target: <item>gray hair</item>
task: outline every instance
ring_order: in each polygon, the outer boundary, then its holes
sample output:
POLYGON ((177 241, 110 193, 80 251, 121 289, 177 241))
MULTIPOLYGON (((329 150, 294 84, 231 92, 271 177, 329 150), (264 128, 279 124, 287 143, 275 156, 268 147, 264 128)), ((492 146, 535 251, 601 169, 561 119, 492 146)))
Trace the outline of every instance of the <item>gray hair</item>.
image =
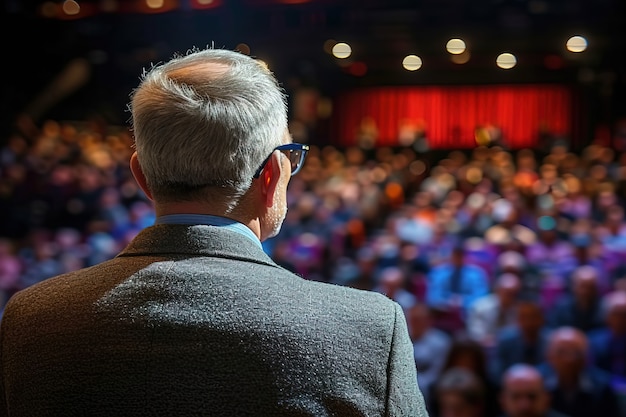
POLYGON ((148 187, 154 196, 163 200, 187 200, 207 195, 206 190, 217 190, 230 205, 250 187, 255 172, 275 147, 283 143, 287 128, 287 105, 285 92, 272 74, 262 62, 241 53, 220 49, 191 49, 184 55, 177 55, 171 60, 144 70, 138 87, 132 92, 130 107, 135 144, 139 163, 146 178, 148 187))
POLYGON ((506 369, 502 377, 502 381, 503 385, 509 380, 518 378, 521 379, 532 379, 537 381, 543 387, 543 377, 541 373, 538 368, 532 365, 525 363, 515 363, 506 369))

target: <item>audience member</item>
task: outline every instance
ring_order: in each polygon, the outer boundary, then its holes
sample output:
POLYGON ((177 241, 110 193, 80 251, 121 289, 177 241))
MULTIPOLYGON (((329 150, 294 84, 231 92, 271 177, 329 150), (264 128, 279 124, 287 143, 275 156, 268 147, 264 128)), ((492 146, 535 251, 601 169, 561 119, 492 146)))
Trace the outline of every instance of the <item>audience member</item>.
POLYGON ((497 275, 509 273, 517 275, 520 279, 521 283, 520 297, 527 299, 540 299, 541 281, 541 277, 537 269, 528 263, 523 252, 525 247, 523 245, 519 248, 506 250, 500 253, 496 260, 496 268, 495 272, 497 275))
POLYGON ((573 272, 571 278, 571 293, 563 294, 548 311, 548 325, 552 328, 567 326, 573 326, 585 332, 598 328, 604 325, 601 309, 601 298, 598 286, 598 274, 596 269, 590 266, 586 265, 576 268, 573 272))
POLYGON ((438 379, 444 366, 449 351, 452 345, 452 339, 447 333, 434 327, 432 321, 432 314, 429 307, 422 303, 418 303, 408 311, 408 315, 407 319, 409 328, 409 333, 413 343, 414 355, 417 371, 418 383, 427 404, 430 400, 429 395, 431 394, 433 383, 438 379))
POLYGON ((557 224, 556 219, 552 216, 541 216, 537 219, 538 239, 535 243, 528 246, 525 255, 528 262, 536 267, 541 278, 541 283, 540 292, 544 306, 548 308, 552 306, 561 295, 566 292, 568 279, 577 264, 574 252, 574 248, 571 243, 561 238, 556 228, 557 224))
POLYGON ((431 417, 486 417, 485 410, 488 406, 485 394, 485 388, 479 378, 470 371, 464 368, 450 368, 444 372, 436 383, 434 395, 437 405, 437 411, 430 412, 431 417))
POLYGON ((505 327, 512 325, 516 322, 516 305, 521 288, 521 283, 520 279, 517 275, 510 273, 506 273, 498 276, 494 284, 494 288, 492 292, 477 299, 474 303, 469 306, 466 323, 468 335, 473 339, 479 342, 486 348, 492 347, 495 343, 497 334, 505 327))
POLYGON ((420 243, 420 251, 425 258, 428 259, 429 265, 434 268, 449 262, 455 249, 459 243, 459 238, 455 234, 450 232, 447 225, 437 219, 438 211, 436 211, 432 202, 432 195, 427 192, 423 191, 418 193, 415 199, 415 203, 420 209, 416 215, 419 219, 423 218, 423 221, 429 222, 432 226, 432 236, 424 242, 420 243), (426 207, 432 209, 427 211, 426 207))
POLYGON ((606 295, 603 301, 603 309, 606 326, 592 330, 588 335, 591 361, 593 365, 610 373, 612 377, 612 384, 615 391, 622 395, 626 394, 626 292, 620 291, 616 291, 606 295))
POLYGON ((593 235, 592 230, 592 222, 587 218, 582 219, 578 219, 572 224, 570 232, 571 241, 575 249, 575 256, 577 263, 577 268, 584 266, 588 266, 595 269, 598 277, 598 290, 602 295, 612 290, 614 280, 616 271, 619 265, 618 259, 607 251, 603 250, 602 245, 593 235))
POLYGON ((500 402, 503 413, 500 417, 569 417, 552 409, 550 395, 545 388, 541 373, 534 366, 525 364, 517 364, 509 368, 502 377, 500 397, 500 402))
POLYGON ((522 363, 533 365, 537 365, 543 362, 545 358, 545 348, 548 340, 549 330, 545 323, 544 314, 542 308, 538 302, 533 300, 522 300, 517 303, 516 323, 502 330, 498 335, 492 357, 490 371, 495 382, 501 381, 504 371, 515 364, 522 363))
POLYGON ((611 378, 609 374, 589 363, 589 356, 588 339, 584 332, 574 327, 560 327, 551 332, 548 343, 545 362, 538 365, 551 396, 553 409, 573 417, 605 416, 610 417, 620 417, 620 412, 618 399, 611 385, 611 378))
POLYGON ((398 267, 394 266, 387 266, 380 272, 379 285, 373 289, 383 294, 395 301, 402 307, 405 313, 417 304, 418 300, 413 294, 406 289, 407 283, 405 271, 398 267))
MULTIPOLYGON (((485 401, 483 412, 483 417, 490 417, 497 416, 499 412, 499 405, 497 399, 498 388, 488 373, 487 357, 482 346, 475 341, 463 335, 458 335, 453 340, 445 361, 444 366, 441 372, 441 377, 447 371, 451 369, 461 368, 469 371, 475 376, 482 386, 485 401)), ((430 410, 436 415, 439 411, 439 405, 431 390, 430 396, 434 400, 429 403, 430 410)))
POLYGON ((425 300, 436 312, 437 325, 452 333, 464 329, 468 308, 475 300, 489 292, 489 281, 487 275, 480 267, 466 262, 464 247, 456 246, 452 252, 449 261, 435 267, 428 273, 425 300))
POLYGON ((491 204, 491 217, 495 223, 485 231, 485 239, 493 245, 501 249, 502 252, 512 244, 519 242, 526 246, 534 244, 537 239, 536 232, 530 227, 522 222, 520 208, 515 206, 511 201, 496 194, 491 197, 495 200, 491 204))

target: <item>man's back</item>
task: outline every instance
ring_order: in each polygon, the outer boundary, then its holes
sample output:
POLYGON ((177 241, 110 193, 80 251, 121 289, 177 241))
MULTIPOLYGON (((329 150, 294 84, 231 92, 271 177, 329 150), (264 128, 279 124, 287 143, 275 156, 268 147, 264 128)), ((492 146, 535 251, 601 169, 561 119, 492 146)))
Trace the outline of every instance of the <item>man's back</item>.
POLYGON ((147 228, 118 258, 86 270, 54 278, 14 296, 7 307, 2 326, 3 398, 11 415, 195 415, 228 416, 263 415, 360 416, 389 415, 418 416, 424 413, 415 372, 410 343, 401 309, 383 295, 304 280, 277 266, 246 236, 218 227, 170 225, 147 228))

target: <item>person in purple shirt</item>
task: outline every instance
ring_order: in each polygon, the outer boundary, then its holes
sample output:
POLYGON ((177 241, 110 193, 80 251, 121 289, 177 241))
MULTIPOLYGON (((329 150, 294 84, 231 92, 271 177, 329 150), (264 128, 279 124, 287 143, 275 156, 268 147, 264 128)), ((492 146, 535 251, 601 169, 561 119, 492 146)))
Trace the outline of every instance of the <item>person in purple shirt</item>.
POLYGON ((560 236, 556 228, 557 221, 555 217, 549 216, 542 216, 537 219, 538 240, 529 246, 525 252, 528 263, 534 267, 541 278, 538 290, 544 308, 549 309, 567 290, 569 277, 578 264, 575 254, 574 245, 560 236))

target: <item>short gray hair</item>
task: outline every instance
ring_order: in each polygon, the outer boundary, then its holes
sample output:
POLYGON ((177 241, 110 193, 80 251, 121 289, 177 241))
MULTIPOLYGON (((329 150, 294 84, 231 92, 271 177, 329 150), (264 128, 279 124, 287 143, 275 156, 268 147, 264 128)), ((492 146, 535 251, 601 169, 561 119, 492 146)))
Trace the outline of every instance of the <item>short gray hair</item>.
POLYGON ((283 143, 287 128, 287 109, 286 94, 273 75, 262 62, 238 52, 220 49, 191 49, 185 55, 176 55, 168 62, 153 66, 142 73, 139 86, 132 92, 130 107, 135 144, 139 162, 150 190, 155 197, 164 200, 184 200, 204 195, 204 190, 218 188, 221 195, 231 199, 241 196, 250 187, 254 173, 275 147, 283 143))

